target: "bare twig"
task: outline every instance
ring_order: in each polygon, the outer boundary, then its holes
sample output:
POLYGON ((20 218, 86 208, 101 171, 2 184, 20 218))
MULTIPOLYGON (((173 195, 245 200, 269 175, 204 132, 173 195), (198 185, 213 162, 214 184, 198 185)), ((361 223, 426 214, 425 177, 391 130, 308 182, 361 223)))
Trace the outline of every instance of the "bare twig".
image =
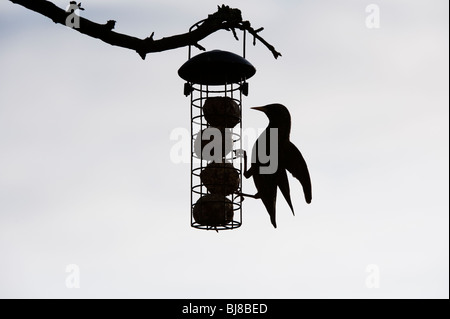
MULTIPOLYGON (((206 50, 198 42, 213 33, 220 30, 231 30, 237 40, 235 29, 245 30, 254 36, 254 41, 258 40, 266 46, 272 53, 275 59, 282 55, 271 45, 258 34, 263 28, 254 30, 249 21, 243 21, 240 9, 234 9, 224 5, 218 7, 218 11, 208 16, 208 18, 198 23, 196 28, 190 32, 154 40, 153 37, 154 33, 149 37, 142 39, 112 31, 115 25, 115 20, 110 20, 103 24, 96 23, 79 16, 79 27, 73 29, 79 32, 101 40, 111 45, 127 48, 136 51, 144 60, 148 53, 164 51, 191 45, 196 47, 201 50, 206 50)), ((72 12, 68 12, 58 7, 51 2, 44 0, 9 0, 13 2, 45 16, 51 19, 56 23, 66 25, 66 21, 69 16, 75 14, 72 12)), ((78 6, 78 10, 84 10, 79 2, 79 4, 73 1, 69 4, 78 6)))

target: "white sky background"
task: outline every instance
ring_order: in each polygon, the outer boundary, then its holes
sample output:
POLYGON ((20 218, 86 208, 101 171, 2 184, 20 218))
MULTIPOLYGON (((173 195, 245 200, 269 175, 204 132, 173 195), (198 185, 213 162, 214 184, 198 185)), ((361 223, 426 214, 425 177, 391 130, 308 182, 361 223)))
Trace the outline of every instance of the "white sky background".
MULTIPOLYGON (((367 1, 228 1, 231 7, 238 7, 255 28, 264 27, 262 35, 284 55, 276 61, 262 44, 253 47, 249 38, 247 58, 258 70, 250 81, 250 95, 244 99, 243 128, 263 128, 268 124, 265 115, 248 108, 280 101, 290 109, 293 123, 291 139, 301 150, 309 166, 313 183, 313 203, 305 205, 300 184, 290 176, 295 218, 281 195, 277 205, 278 230, 273 228, 261 201, 245 199, 243 224, 239 230, 220 232, 195 230, 189 227, 190 165, 171 162, 170 150, 176 142, 168 139, 173 129, 190 127, 189 99, 182 95, 183 81, 176 73, 187 57, 187 48, 148 55, 145 62, 133 51, 111 46, 68 29, 9 1, 0 1, 0 298, 110 298, 114 297, 171 298, 449 298, 448 137, 448 1, 374 1, 381 9, 381 29, 367 29, 365 22, 367 1), (80 289, 66 289, 66 265, 75 264, 80 267, 80 289), (368 289, 366 266, 376 264, 380 271, 380 287, 368 289)), ((83 1, 83 16, 96 22, 117 21, 115 31, 143 38, 155 31, 155 39, 186 32, 193 23, 216 11, 217 1, 83 1)), ((200 43, 207 48, 240 52, 241 43, 235 43, 231 33, 221 31, 200 43)), ((253 180, 244 180, 244 192, 254 193, 253 180)), ((64 8, 69 1, 53 1, 64 8)))

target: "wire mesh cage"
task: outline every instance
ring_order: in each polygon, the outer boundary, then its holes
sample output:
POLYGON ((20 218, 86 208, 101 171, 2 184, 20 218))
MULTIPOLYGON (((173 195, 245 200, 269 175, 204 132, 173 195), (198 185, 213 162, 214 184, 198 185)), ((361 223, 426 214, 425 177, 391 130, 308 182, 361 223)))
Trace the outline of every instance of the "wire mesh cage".
POLYGON ((194 86, 191 95, 191 226, 196 228, 221 230, 237 228, 242 225, 242 202, 239 194, 242 188, 242 162, 236 151, 242 148, 242 125, 241 116, 242 94, 240 90, 240 85, 229 84, 219 88, 206 85, 194 86), (233 112, 231 114, 220 116, 225 108, 233 112))
POLYGON ((180 77, 187 81, 184 87, 184 95, 190 96, 191 116, 191 191, 190 222, 192 227, 206 230, 213 229, 217 231, 239 228, 242 224, 242 181, 243 169, 242 148, 242 97, 248 94, 248 88, 247 79, 254 75, 257 70, 244 58, 231 52, 216 50, 205 52, 191 58, 189 48, 189 59, 178 71, 180 77))

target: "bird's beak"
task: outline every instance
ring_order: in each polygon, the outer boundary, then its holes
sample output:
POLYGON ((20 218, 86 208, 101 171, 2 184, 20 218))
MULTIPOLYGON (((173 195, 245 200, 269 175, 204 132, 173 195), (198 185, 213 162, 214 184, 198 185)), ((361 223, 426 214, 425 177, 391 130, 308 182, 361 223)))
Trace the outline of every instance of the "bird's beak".
POLYGON ((260 111, 265 112, 266 110, 264 106, 260 106, 262 107, 251 107, 251 109, 252 109, 260 111))

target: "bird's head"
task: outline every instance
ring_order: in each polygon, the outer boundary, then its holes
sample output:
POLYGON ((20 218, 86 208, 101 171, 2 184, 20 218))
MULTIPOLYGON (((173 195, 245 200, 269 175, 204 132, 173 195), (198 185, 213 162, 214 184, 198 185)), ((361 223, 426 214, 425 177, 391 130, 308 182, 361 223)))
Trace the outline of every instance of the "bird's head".
POLYGON ((269 105, 257 107, 252 107, 252 109, 264 112, 268 117, 270 122, 270 126, 281 128, 282 127, 290 127, 291 123, 291 118, 290 114, 288 110, 284 105, 280 104, 269 104, 269 105))

